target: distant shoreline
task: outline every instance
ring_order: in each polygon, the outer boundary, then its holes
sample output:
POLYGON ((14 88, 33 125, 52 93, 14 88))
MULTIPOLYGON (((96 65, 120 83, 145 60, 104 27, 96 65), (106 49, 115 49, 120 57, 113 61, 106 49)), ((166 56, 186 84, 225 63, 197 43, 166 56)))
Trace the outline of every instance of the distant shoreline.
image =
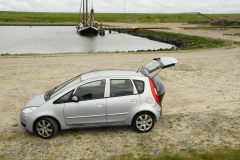
MULTIPOLYGON (((196 14, 170 13, 166 14, 156 13, 123 13, 95 13, 94 19, 100 23, 110 22, 121 23, 156 23, 187 23, 190 21, 210 21, 209 18, 196 14)), ((79 13, 75 12, 68 13, 60 12, 34 12, 4 11, 0 11, 0 24, 38 24, 57 25, 59 24, 74 25, 83 19, 79 17, 79 13)), ((215 20, 221 20, 240 21, 240 14, 207 14, 208 17, 215 20)))

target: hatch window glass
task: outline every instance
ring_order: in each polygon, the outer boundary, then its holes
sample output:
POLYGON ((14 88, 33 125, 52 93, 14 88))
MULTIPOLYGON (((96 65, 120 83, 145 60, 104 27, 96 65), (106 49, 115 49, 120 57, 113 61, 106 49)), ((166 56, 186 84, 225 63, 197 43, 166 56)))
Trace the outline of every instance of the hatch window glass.
POLYGON ((122 96, 133 95, 133 85, 131 80, 129 79, 113 79, 111 80, 110 81, 110 97, 117 97, 122 96))
POLYGON ((133 80, 133 81, 138 92, 138 94, 142 94, 144 91, 145 85, 144 81, 138 80, 133 80))
POLYGON ((76 93, 75 91, 75 95, 79 97, 80 101, 91 100, 95 99, 99 99, 104 98, 104 96, 106 80, 97 80, 99 81, 94 81, 83 85, 77 88, 76 93))
POLYGON ((145 68, 149 71, 147 72, 151 72, 150 73, 160 68, 160 62, 155 60, 153 60, 151 61, 143 67, 145 68))

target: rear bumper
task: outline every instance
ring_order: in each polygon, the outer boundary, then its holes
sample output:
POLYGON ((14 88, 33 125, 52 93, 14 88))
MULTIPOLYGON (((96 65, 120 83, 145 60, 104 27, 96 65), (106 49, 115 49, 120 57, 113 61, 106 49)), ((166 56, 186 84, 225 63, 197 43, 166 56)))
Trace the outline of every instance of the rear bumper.
POLYGON ((159 121, 160 117, 161 119, 160 115, 161 107, 157 102, 154 107, 156 111, 157 112, 154 112, 156 118, 156 122, 159 121))

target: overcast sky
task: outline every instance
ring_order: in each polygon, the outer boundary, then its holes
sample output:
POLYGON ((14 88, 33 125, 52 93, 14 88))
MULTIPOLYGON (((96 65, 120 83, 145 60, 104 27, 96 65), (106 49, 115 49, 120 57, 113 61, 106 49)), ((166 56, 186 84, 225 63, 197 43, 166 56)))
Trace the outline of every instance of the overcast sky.
MULTIPOLYGON (((213 13, 240 13, 240 0, 88 0, 91 2, 93 1, 93 5, 95 12, 102 13, 124 13, 124 9, 126 13, 186 13, 190 12, 213 13)), ((0 0, 0 11, 20 11, 41 12, 79 12, 80 4, 81 0, 0 0)))

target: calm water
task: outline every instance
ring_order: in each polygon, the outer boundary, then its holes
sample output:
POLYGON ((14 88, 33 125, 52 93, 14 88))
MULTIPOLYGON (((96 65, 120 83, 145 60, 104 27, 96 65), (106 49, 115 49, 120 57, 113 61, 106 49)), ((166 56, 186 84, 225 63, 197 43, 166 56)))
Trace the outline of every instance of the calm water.
POLYGON ((111 34, 106 31, 106 35, 104 36, 84 37, 77 34, 75 26, 31 26, 33 27, 25 26, 0 26, 0 54, 8 53, 12 54, 25 53, 54 53, 77 52, 88 52, 111 51, 131 51, 152 49, 169 48, 173 47, 171 45, 150 40, 125 34, 115 33, 111 33, 111 34))

